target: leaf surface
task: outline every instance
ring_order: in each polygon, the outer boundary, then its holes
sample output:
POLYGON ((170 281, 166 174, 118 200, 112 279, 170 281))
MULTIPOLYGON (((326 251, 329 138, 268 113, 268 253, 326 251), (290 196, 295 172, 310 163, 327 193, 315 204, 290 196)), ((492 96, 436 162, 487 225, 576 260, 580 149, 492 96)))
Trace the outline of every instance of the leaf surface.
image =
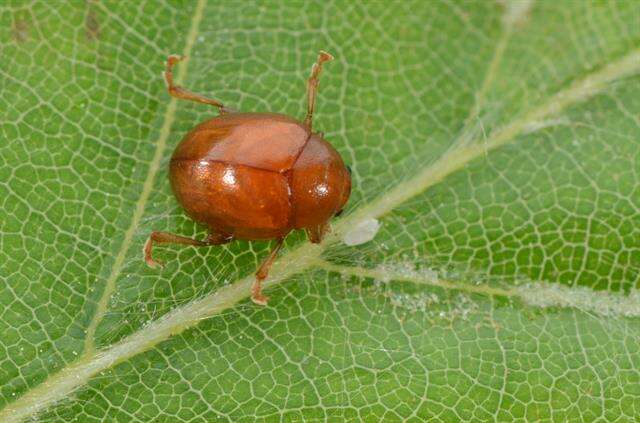
POLYGON ((34 416, 43 421, 114 421, 312 420, 419 421, 498 420, 631 421, 640 414, 640 294, 638 290, 640 267, 640 7, 632 2, 400 2, 392 5, 335 1, 310 4, 199 2, 10 3, 0 6, 0 111, 0 199, 0 421, 17 421, 34 416), (155 253, 168 264, 160 271, 145 267, 140 250, 152 229, 203 238, 206 232, 186 218, 171 193, 167 177, 168 157, 184 133, 216 110, 169 98, 160 74, 168 53, 189 56, 177 69, 177 80, 193 91, 207 93, 242 111, 276 111, 303 117, 305 79, 320 48, 337 57, 323 71, 315 123, 353 168, 354 191, 348 208, 323 245, 308 245, 301 234, 292 235, 271 274, 268 307, 257 307, 247 300, 254 270, 270 248, 267 242, 239 242, 208 249, 161 247, 155 253), (356 246, 344 245, 342 237, 365 219, 378 219, 381 228, 371 242, 356 246))

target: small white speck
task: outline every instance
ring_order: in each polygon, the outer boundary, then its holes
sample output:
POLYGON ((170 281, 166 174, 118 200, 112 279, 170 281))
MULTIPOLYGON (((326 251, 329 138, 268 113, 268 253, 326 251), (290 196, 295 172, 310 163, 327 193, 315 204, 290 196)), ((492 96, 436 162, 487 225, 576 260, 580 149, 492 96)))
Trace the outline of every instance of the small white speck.
POLYGON ((342 240, 346 245, 351 246, 360 245, 373 240, 380 227, 380 222, 376 219, 370 218, 372 219, 366 219, 355 225, 355 227, 343 235, 342 240))

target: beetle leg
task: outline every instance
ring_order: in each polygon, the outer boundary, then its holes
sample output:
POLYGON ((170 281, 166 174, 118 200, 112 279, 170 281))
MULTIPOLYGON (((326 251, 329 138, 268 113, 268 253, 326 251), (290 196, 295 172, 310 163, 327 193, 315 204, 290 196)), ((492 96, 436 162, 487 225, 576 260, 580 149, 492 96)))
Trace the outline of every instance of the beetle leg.
POLYGON ((326 234, 329 230, 329 222, 311 228, 307 228, 306 231, 308 237, 311 243, 317 244, 321 242, 326 234))
POLYGON ((270 269, 276 257, 284 242, 284 237, 277 239, 277 242, 272 249, 269 255, 262 263, 255 274, 256 278, 252 287, 252 294, 251 298, 254 303, 261 305, 267 305, 268 297, 265 297, 262 293, 262 281, 267 278, 270 269))
POLYGON ((315 106, 315 102, 319 83, 319 78, 322 68, 323 63, 334 59, 328 52, 320 51, 317 62, 313 65, 310 78, 308 79, 307 88, 307 113, 303 124, 308 128, 310 133, 312 129, 312 119, 315 106))
POLYGON ((174 85, 173 78, 173 66, 180 61, 184 59, 184 57, 175 55, 170 55, 167 60, 166 67, 164 74, 165 79, 169 93, 174 97, 181 99, 193 101, 214 106, 219 109, 220 113, 224 113, 228 111, 221 102, 187 90, 179 86, 174 85))
POLYGON ((166 232, 152 232, 145 244, 143 249, 145 261, 149 267, 162 267, 163 263, 152 258, 152 252, 153 244, 160 244, 169 243, 196 246, 205 246, 218 245, 230 242, 232 240, 232 236, 218 233, 212 233, 208 235, 206 239, 202 241, 166 232))

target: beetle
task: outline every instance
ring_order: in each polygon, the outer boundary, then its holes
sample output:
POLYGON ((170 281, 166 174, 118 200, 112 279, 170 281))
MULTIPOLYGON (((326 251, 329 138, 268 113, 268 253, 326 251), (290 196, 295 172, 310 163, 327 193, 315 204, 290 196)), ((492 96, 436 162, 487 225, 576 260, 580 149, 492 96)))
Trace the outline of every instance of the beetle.
POLYGON ((151 267, 162 266, 162 262, 152 259, 153 244, 172 243, 199 247, 225 244, 234 240, 276 240, 272 249, 256 271, 251 293, 252 302, 266 306, 268 299, 262 292, 262 283, 289 233, 296 229, 305 230, 310 242, 320 244, 329 227, 329 220, 343 211, 351 192, 351 176, 340 155, 324 138, 322 133, 313 131, 312 122, 321 71, 324 63, 334 58, 329 54, 321 50, 307 82, 307 113, 302 122, 283 114, 271 113, 244 113, 230 110, 219 101, 184 89, 173 82, 173 66, 184 58, 176 55, 168 56, 164 77, 170 95, 179 99, 194 101, 216 107, 220 115, 201 123, 185 135, 174 151, 170 161, 169 177, 173 193, 186 212, 192 219, 208 228, 209 234, 203 241, 165 232, 152 231, 144 247, 145 262, 151 267))

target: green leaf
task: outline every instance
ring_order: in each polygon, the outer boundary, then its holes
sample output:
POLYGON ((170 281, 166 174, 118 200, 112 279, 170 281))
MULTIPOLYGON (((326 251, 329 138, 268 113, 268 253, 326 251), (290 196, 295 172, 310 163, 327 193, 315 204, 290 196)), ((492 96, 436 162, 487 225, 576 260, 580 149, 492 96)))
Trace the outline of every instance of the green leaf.
POLYGON ((337 420, 436 421, 482 420, 633 421, 640 413, 640 324, 640 9, 635 2, 404 2, 400 3, 197 2, 5 2, 0 8, 0 111, 0 388, 0 420, 85 421, 337 420), (153 229, 204 238, 205 230, 187 219, 173 197, 166 177, 172 148, 193 125, 216 114, 212 108, 169 98, 160 74, 168 53, 189 56, 177 69, 177 80, 196 92, 209 93, 242 111, 274 111, 303 116, 305 79, 320 48, 337 57, 323 71, 315 123, 353 168, 354 192, 345 215, 333 223, 333 233, 319 246, 306 243, 302 234, 291 235, 268 280, 269 307, 255 306, 248 298, 253 273, 270 246, 264 242, 239 242, 208 249, 162 247, 155 253, 168 264, 162 271, 146 268, 140 249, 153 229), (361 222, 376 218, 381 226, 372 242, 347 247, 341 239, 361 222))

